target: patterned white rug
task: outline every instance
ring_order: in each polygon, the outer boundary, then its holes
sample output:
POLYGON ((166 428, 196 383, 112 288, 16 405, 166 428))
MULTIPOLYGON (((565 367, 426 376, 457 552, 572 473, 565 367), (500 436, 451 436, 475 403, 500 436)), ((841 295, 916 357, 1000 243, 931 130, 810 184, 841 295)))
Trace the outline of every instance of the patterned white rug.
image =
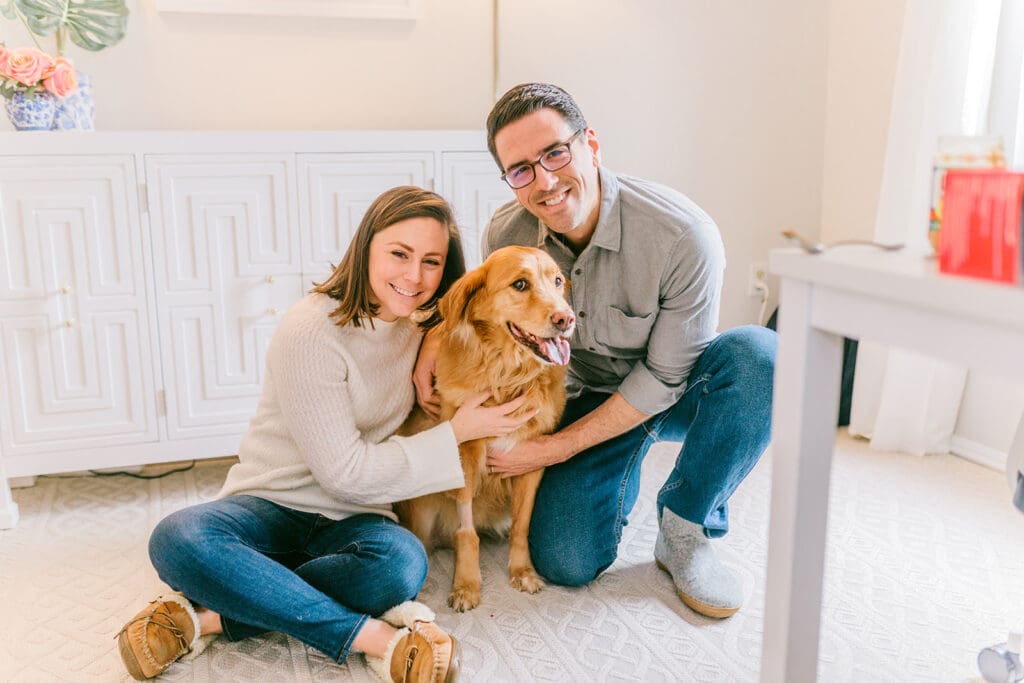
MULTIPOLYGON (((963 681, 977 678, 975 659, 979 648, 1004 639, 1012 618, 1024 622, 1024 517, 1012 509, 1004 476, 950 456, 916 457, 869 452, 863 444, 840 436, 834 468, 819 679, 825 681, 963 681)), ((484 603, 465 615, 445 607, 452 567, 450 551, 436 552, 422 597, 463 643, 465 681, 753 681, 758 679, 762 625, 770 463, 767 456, 733 497, 731 532, 722 542, 750 597, 745 608, 725 622, 700 618, 680 603, 667 575, 655 568, 651 553, 656 534, 654 496, 671 463, 673 445, 657 446, 644 464, 642 493, 624 535, 618 562, 596 582, 579 590, 549 586, 534 597, 510 589, 505 578, 506 548, 500 541, 483 543, 484 603)), ((226 464, 202 463, 191 471, 149 481, 117 477, 40 478, 36 486, 14 491, 23 518, 16 529, 0 532, 0 681, 127 681, 113 639, 121 624, 163 589, 145 553, 150 530, 166 513, 212 497, 223 480, 226 464)), ((287 636, 273 634, 237 643, 218 641, 193 662, 174 664, 161 681, 374 681, 359 654, 339 666, 287 636)))

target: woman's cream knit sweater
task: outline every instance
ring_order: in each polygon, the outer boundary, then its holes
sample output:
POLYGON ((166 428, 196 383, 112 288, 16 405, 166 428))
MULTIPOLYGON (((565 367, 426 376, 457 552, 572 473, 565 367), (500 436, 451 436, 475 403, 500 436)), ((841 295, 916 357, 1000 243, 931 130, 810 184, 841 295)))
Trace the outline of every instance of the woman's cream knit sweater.
POLYGON ((409 413, 415 397, 411 376, 423 331, 406 318, 390 323, 374 319, 374 327, 337 326, 328 315, 338 304, 325 294, 313 293, 303 298, 287 312, 274 334, 267 352, 263 392, 255 415, 239 447, 239 462, 230 469, 219 497, 237 494, 251 494, 297 510, 318 513, 335 520, 367 511, 394 517, 391 502, 465 485, 455 438, 449 422, 410 437, 391 436, 409 413))

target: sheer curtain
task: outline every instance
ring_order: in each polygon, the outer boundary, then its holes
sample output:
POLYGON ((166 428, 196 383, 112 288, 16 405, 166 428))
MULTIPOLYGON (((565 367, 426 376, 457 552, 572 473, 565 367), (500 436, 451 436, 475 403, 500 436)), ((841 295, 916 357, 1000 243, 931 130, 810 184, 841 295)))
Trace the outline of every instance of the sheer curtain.
MULTIPOLYGON (((875 233, 878 242, 905 242, 911 251, 924 254, 930 250, 926 235, 932 164, 940 135, 994 133, 1002 136, 1010 165, 1024 163, 1024 3, 1019 0, 907 0, 875 233)), ((860 345, 850 418, 850 434, 870 437, 872 448, 913 453, 948 452, 966 380, 966 371, 961 367, 899 349, 867 343, 860 345)))

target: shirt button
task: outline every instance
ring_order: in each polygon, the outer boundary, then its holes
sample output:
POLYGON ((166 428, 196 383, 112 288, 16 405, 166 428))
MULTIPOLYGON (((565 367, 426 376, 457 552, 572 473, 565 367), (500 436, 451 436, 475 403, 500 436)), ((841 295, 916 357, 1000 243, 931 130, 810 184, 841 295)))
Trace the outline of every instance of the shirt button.
POLYGON ((581 318, 585 318, 586 316, 586 312, 584 311, 579 311, 578 313, 578 317, 581 318))
POLYGON ((582 270, 581 268, 577 268, 574 270, 574 274, 576 275, 580 275, 582 274, 582 270))

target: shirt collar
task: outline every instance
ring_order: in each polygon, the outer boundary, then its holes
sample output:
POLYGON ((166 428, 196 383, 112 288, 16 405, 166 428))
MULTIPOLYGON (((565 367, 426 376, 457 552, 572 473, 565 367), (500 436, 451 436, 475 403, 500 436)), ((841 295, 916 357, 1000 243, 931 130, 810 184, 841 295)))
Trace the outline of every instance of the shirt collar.
MULTIPOLYGON (((614 173, 602 166, 598 168, 600 181, 601 195, 598 223, 589 244, 611 251, 618 252, 620 247, 622 227, 619 203, 619 187, 614 173)), ((538 237, 536 246, 542 249, 549 237, 554 243, 562 243, 555 234, 550 232, 547 227, 538 218, 538 237)))

